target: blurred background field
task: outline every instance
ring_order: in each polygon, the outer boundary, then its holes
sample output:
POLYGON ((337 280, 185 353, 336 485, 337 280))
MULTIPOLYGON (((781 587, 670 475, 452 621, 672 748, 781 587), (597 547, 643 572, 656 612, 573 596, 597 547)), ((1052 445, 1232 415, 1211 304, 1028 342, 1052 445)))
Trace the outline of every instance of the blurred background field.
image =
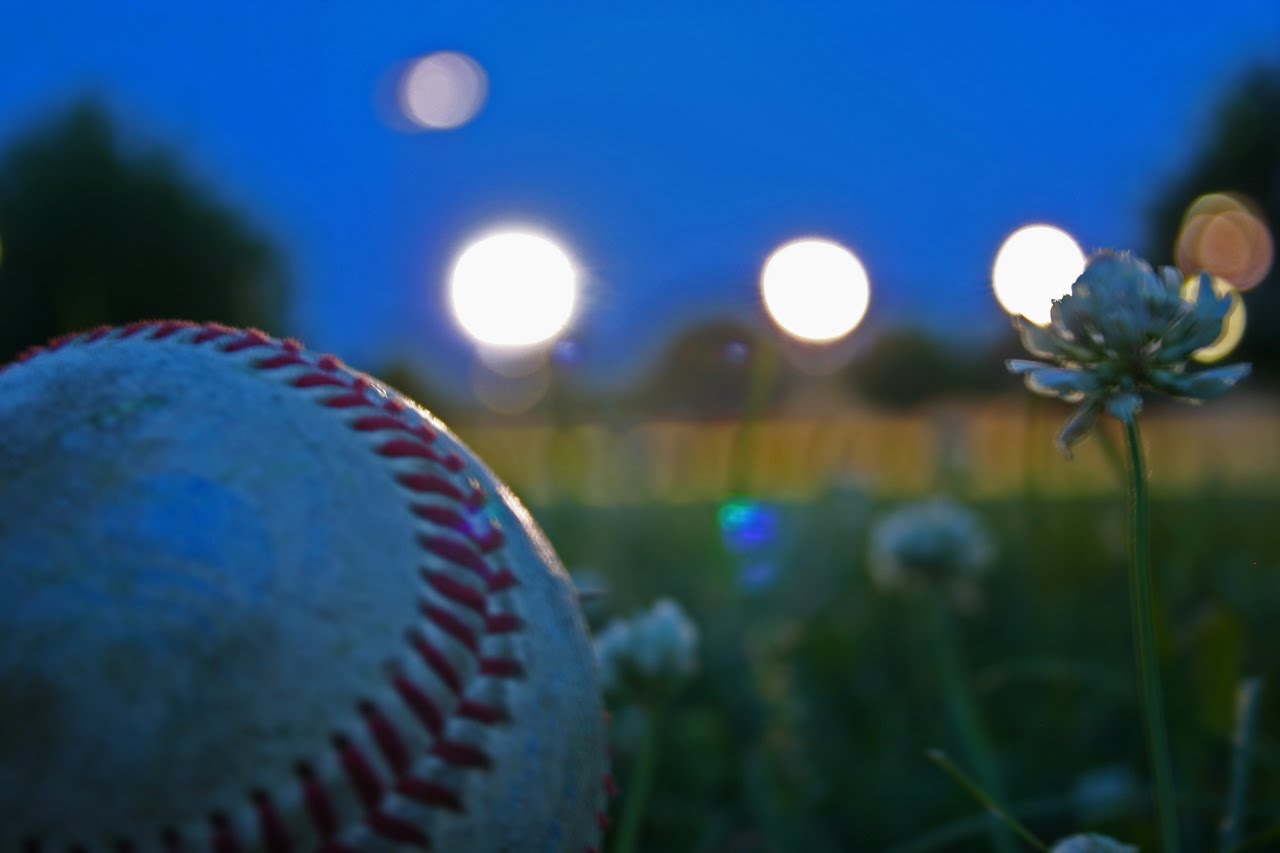
MULTIPOLYGON (((1152 400, 1142 416, 1151 469, 1161 659, 1189 850, 1211 849, 1225 799, 1236 690, 1247 675, 1266 679, 1246 831, 1257 849, 1280 849, 1280 395, 1280 273, 1274 261, 1280 192, 1280 6, 1255 1, 1173 9, 824 4, 802 13, 783 3, 564 8, 310 4, 8 4, 0 46, 9 84, 0 88, 0 359, 65 331, 163 316, 255 326, 338 355, 438 413, 528 503, 581 588, 603 592, 585 606, 594 629, 667 595, 688 610, 700 630, 699 670, 663 712, 653 796, 640 828, 641 851, 983 850, 989 841, 981 808, 924 756, 934 746, 964 762, 922 603, 875 588, 868 575, 868 532, 893 508, 941 494, 976 509, 997 553, 989 577, 954 605, 958 655, 994 747, 1010 809, 1047 840, 1089 828, 1155 849, 1130 643, 1122 456, 1113 423, 1064 459, 1052 444, 1069 408, 1027 394, 1003 361, 1023 356, 1006 314, 1043 311, 1071 285, 1063 270, 1100 247, 1135 249, 1154 263, 1207 272, 1235 301, 1231 331, 1202 361, 1251 361, 1255 373, 1229 398, 1205 409, 1152 400), (782 282, 803 322, 790 326, 763 286, 780 248, 818 238, 836 259, 782 282), (1051 224, 1054 236, 1001 286, 998 257, 1024 227, 1051 224), (547 243, 517 243, 462 263, 488 236, 547 237, 547 243), (540 332, 534 306, 571 303, 540 332), (535 275, 547 250, 553 274, 535 275)), ((613 707, 614 766, 625 793, 642 747, 635 708, 613 707)))
MULTIPOLYGON (((657 783, 640 850, 985 850, 984 823, 977 805, 924 757, 926 746, 963 754, 963 744, 949 719, 923 601, 888 596, 868 579, 868 529, 881 517, 910 500, 941 493, 969 503, 995 535, 998 557, 988 582, 960 609, 961 652, 992 737, 1014 811, 1047 839, 1086 827, 1151 847, 1129 635, 1123 486, 1116 434, 1089 441, 1068 463, 1051 446, 1065 407, 1035 400, 1007 399, 894 414, 860 411, 814 420, 643 423, 612 429, 596 424, 470 427, 462 433, 528 501, 582 587, 607 591, 587 611, 596 627, 667 595, 684 603, 703 632, 702 672, 664 715, 657 783)), ((1213 411, 1157 410, 1146 424, 1153 469, 1155 557, 1164 603, 1159 619, 1175 755, 1192 849, 1211 849, 1223 808, 1238 686, 1245 677, 1278 672, 1272 624, 1280 598, 1280 530, 1276 526, 1280 424, 1268 399, 1242 397, 1213 411)), ((1266 697, 1257 763, 1253 829, 1275 826, 1280 762, 1275 697, 1266 697)), ((640 750, 638 723, 624 706, 615 721, 618 769, 624 781, 640 750)))
MULTIPOLYGON (((703 630, 702 672, 666 713, 654 796, 640 850, 986 850, 980 808, 924 757, 926 746, 962 755, 962 745, 951 727, 921 603, 890 598, 869 583, 866 563, 867 525, 895 504, 846 487, 805 502, 767 506, 776 516, 776 538, 749 554, 733 553, 718 533, 718 505, 702 504, 592 508, 567 504, 537 512, 563 556, 589 582, 610 590, 589 612, 597 623, 667 594, 684 603, 703 630)), ((1045 839, 1091 827, 1152 849, 1134 679, 1130 667, 1122 501, 1102 496, 1041 498, 1025 494, 973 502, 999 542, 999 557, 989 581, 959 619, 963 656, 1000 762, 1012 809, 1045 839)), ((1268 641, 1279 601, 1274 497, 1247 497, 1227 492, 1161 498, 1156 503, 1156 558, 1166 607, 1160 616, 1171 730, 1190 849, 1210 849, 1223 807, 1236 686, 1244 675, 1276 673, 1276 645, 1268 641)), ((1256 830, 1275 825, 1278 761, 1273 698, 1266 701, 1250 825, 1256 830)), ((615 718, 618 769, 625 783, 639 748, 624 708, 615 718)))

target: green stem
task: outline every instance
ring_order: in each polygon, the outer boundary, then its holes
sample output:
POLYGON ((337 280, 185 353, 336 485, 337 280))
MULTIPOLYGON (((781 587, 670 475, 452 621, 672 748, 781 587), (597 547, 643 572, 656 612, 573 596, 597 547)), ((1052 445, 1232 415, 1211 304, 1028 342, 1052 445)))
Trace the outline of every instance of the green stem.
POLYGON ((634 770, 630 778, 614 847, 614 853, 634 853, 643 815, 646 809, 656 770, 659 720, 659 709, 640 709, 643 725, 643 732, 634 770))
MULTIPOLYGON (((937 659, 945 706, 959 735, 967 757, 980 781, 996 800, 1004 800, 997 762, 963 671, 959 653, 958 642, 942 593, 934 593, 929 596, 930 614, 933 631, 932 643, 937 659)), ((1000 853, 1013 853, 1015 846, 1007 830, 1000 825, 992 825, 990 832, 992 846, 1000 853)))
POLYGON ((1243 680, 1237 693, 1236 722, 1227 806, 1221 828, 1219 850, 1228 853, 1238 848, 1245 822, 1249 782, 1249 773, 1256 733, 1261 679, 1255 677, 1243 680))
MULTIPOLYGON (((958 784, 971 794, 993 815, 1035 849, 1047 853, 1048 847, 1024 825, 1005 810, 984 790, 953 763, 942 751, 934 749, 926 752, 927 757, 940 767, 958 784)), ((1012 844, 1006 832, 1003 836, 1005 843, 1012 851, 1012 844)))
POLYGON ((1131 419, 1126 425, 1131 477, 1129 482, 1130 560, 1129 578, 1136 667, 1138 671, 1149 756, 1156 787, 1156 799, 1164 851, 1174 853, 1180 849, 1170 748, 1166 729, 1155 632, 1155 610, 1150 551, 1150 519, 1148 485, 1141 441, 1136 421, 1131 419))

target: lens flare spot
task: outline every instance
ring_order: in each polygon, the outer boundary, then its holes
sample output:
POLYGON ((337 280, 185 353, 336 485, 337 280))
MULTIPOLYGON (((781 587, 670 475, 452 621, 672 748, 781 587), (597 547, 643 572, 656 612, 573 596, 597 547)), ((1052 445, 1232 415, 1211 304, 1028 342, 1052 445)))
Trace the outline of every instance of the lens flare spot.
POLYGON ((1212 193, 1198 197, 1187 209, 1175 248, 1175 259, 1180 268, 1188 272, 1203 271, 1229 282, 1236 290, 1243 291, 1254 287, 1268 275, 1274 259, 1274 243, 1269 229, 1253 202, 1237 194, 1212 193))
POLYGON ((1074 238, 1063 230, 1049 225, 1035 224, 1020 228, 1008 236, 998 251, 992 269, 992 284, 997 299, 1007 313, 1022 316, 1033 323, 1043 326, 1049 322, 1053 301, 1069 293, 1072 285, 1084 270, 1086 261, 1084 253, 1074 238))
POLYGON ((467 247, 455 262, 450 279, 450 298, 454 314, 461 328, 478 343, 494 347, 531 347, 550 341, 566 328, 573 314, 578 288, 577 274, 569 255, 556 243, 541 235, 519 231, 506 231, 481 238, 467 247))
POLYGON ((772 544, 777 539, 779 523, 777 511, 769 505, 746 499, 735 499, 720 505, 717 514, 723 542, 730 551, 736 553, 746 553, 760 550, 772 544))
POLYGON ((833 341, 848 335, 864 318, 870 299, 870 286, 865 268, 856 256, 843 246, 821 239, 801 239, 783 245, 770 256, 762 270, 760 287, 765 308, 772 319, 787 334, 804 341, 817 342, 833 341))
MULTIPOLYGON (((1221 334, 1214 342, 1192 354, 1194 360, 1204 363, 1210 363, 1220 360, 1232 352, 1242 340, 1246 325, 1246 311, 1243 299, 1237 289, 1228 281, 1219 277, 1211 277, 1212 287, 1219 296, 1227 296, 1231 303, 1224 321, 1221 334)), ((1183 286, 1183 298, 1194 299, 1197 293, 1200 276, 1189 277, 1183 286)))
POLYGON ((487 76, 482 67, 472 58, 464 54, 451 51, 442 51, 427 55, 409 64, 401 78, 398 92, 400 108, 407 119, 418 127, 431 130, 446 130, 458 128, 472 120, 482 107, 487 94, 488 85, 487 76))
POLYGON ((544 398, 550 386, 550 374, 545 368, 525 376, 509 376, 489 369, 478 364, 473 367, 471 375, 471 389, 475 399, 491 411, 499 415, 512 416, 526 413, 544 398))

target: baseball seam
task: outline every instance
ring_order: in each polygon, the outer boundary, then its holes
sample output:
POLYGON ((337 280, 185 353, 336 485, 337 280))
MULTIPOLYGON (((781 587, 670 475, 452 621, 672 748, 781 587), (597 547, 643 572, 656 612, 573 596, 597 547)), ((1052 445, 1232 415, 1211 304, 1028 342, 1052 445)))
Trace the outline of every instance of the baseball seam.
MULTIPOLYGON (((178 321, 147 321, 65 336, 26 351, 0 371, 70 345, 136 338, 208 347, 290 387, 341 417, 348 428, 371 440, 379 462, 389 467, 403 496, 423 561, 418 571, 418 622, 406 630, 403 656, 388 662, 380 692, 357 700, 354 723, 334 731, 330 750, 295 764, 296 787, 282 792, 255 788, 236 809, 210 812, 204 827, 160 827, 159 849, 176 853, 203 836, 215 853, 240 853, 255 844, 272 853, 309 849, 330 853, 432 846, 422 821, 430 811, 466 812, 460 789, 466 775, 493 767, 493 758, 484 748, 485 730, 513 722, 503 700, 507 682, 524 678, 517 639, 523 627, 512 592, 520 583, 505 562, 505 538, 496 520, 485 511, 490 497, 457 453, 436 447, 437 434, 410 408, 331 356, 308 354, 296 340, 275 341, 260 331, 178 321)), ((115 851, 131 853, 144 847, 128 837, 113 841, 115 851)), ((38 838, 26 842, 26 853, 41 853, 38 838)), ((612 778, 604 777, 605 795, 613 792, 612 778)), ((598 810, 597 820, 603 832, 608 819, 598 810)))

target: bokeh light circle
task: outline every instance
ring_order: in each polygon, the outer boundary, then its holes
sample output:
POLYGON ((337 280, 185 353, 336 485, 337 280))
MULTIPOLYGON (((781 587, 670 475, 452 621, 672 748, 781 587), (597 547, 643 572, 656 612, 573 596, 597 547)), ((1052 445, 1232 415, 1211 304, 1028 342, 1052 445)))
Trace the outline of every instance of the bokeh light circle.
POLYGON ((478 113, 486 98, 488 86, 487 76, 482 67, 471 57, 454 51, 442 51, 427 55, 409 64, 401 78, 398 92, 400 108, 407 119, 419 127, 434 130, 454 129, 467 123, 478 113))
POLYGON ((1084 270, 1087 259, 1078 243, 1066 231, 1050 225, 1034 224, 1017 229, 1007 237, 997 253, 992 270, 992 283, 997 300, 1008 313, 1022 316, 1039 326, 1049 323, 1053 301, 1069 293, 1072 285, 1084 270))
MULTIPOLYGON (((1236 288, 1225 279, 1218 277, 1210 277, 1211 285, 1217 295, 1229 297, 1231 303, 1223 323, 1222 331, 1215 341, 1193 353, 1192 359, 1204 363, 1216 362, 1224 358, 1234 350, 1242 340, 1246 326, 1246 311, 1243 298, 1236 288)), ((1187 279, 1183 288, 1183 298, 1190 300, 1195 299, 1198 291, 1200 276, 1196 275, 1187 279)))
POLYGON ((801 239, 784 244, 768 258, 762 270, 760 287, 765 308, 772 319, 787 334, 804 341, 817 342, 834 341, 850 333, 865 316, 870 301, 870 287, 866 270, 856 256, 846 248, 833 242, 817 239, 801 239))
POLYGON ((1225 280, 1238 291, 1248 290, 1262 281, 1270 271, 1274 258, 1274 243, 1269 229, 1252 202, 1237 194, 1211 193, 1198 197, 1187 209, 1175 247, 1175 261, 1182 270, 1189 273, 1202 271, 1225 280))
POLYGON ((547 237, 524 231, 504 231, 476 240, 463 251, 455 263, 451 274, 449 293, 453 312, 461 328, 476 341, 494 347, 528 347, 550 341, 566 327, 572 316, 577 298, 578 277, 572 261, 564 249, 547 237))

